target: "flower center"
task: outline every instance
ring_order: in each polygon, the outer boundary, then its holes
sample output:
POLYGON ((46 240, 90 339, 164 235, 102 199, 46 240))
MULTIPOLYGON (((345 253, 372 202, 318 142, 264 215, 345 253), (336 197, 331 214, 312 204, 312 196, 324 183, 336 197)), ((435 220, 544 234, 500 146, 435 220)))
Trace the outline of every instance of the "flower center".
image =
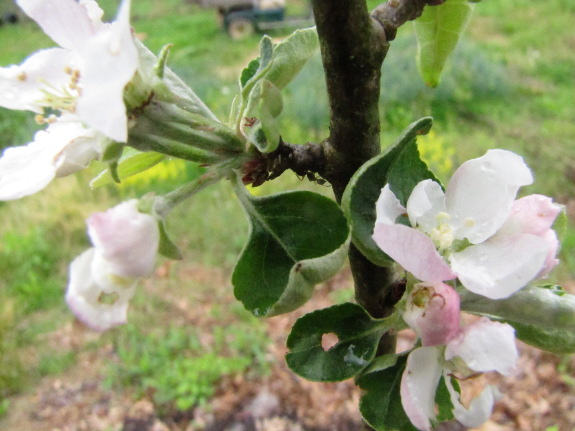
POLYGON ((437 221, 437 226, 431 230, 429 236, 440 251, 445 249, 450 248, 453 243, 454 239, 454 235, 452 227, 448 223, 451 217, 450 215, 444 212, 439 212, 436 217, 437 221))
MULTIPOLYGON (((60 87, 57 87, 50 83, 42 79, 45 88, 42 89, 43 97, 39 102, 40 105, 56 110, 74 113, 76 108, 76 101, 81 92, 78 84, 80 77, 80 71, 67 66, 65 69, 65 73, 70 76, 70 78, 67 84, 60 87)), ((42 124, 42 121, 38 117, 36 121, 42 124)))

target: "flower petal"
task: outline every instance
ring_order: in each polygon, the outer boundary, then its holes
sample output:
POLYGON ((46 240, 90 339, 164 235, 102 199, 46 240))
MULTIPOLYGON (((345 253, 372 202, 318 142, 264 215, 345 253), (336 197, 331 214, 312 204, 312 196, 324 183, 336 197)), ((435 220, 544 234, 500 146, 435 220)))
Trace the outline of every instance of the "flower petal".
POLYGON ((395 224, 395 221, 400 215, 405 214, 406 210, 391 190, 388 183, 382 189, 379 197, 376 203, 376 215, 377 213, 376 223, 382 223, 391 225, 395 224))
POLYGON ((550 229, 561 210, 562 206, 552 202, 552 199, 546 196, 534 194, 524 197, 513 202, 510 214, 505 223, 498 233, 527 233, 538 236, 543 236, 550 229))
POLYGON ((469 408, 466 409, 459 401, 459 395, 451 383, 451 379, 446 375, 445 380, 447 388, 450 394, 451 401, 454 407, 453 412, 456 419, 464 426, 473 428, 478 427, 489 419, 495 402, 500 396, 499 392, 493 385, 486 386, 479 396, 475 397, 471 402, 469 408))
POLYGON ((137 207, 138 200, 133 200, 121 203, 105 212, 93 214, 88 220, 88 232, 93 243, 98 251, 108 262, 111 272, 118 276, 128 278, 136 278, 147 277, 153 272, 159 243, 159 229, 156 221, 151 215, 138 212, 137 207))
POLYGON ((549 243, 545 240, 536 236, 525 234, 496 236, 483 243, 468 247, 461 251, 453 254, 451 258, 451 267, 466 288, 475 293, 493 299, 500 299, 508 297, 523 287, 537 275, 543 267, 549 250, 549 243))
POLYGON ((127 116, 123 96, 124 88, 133 77, 138 65, 138 57, 131 31, 129 20, 129 14, 130 0, 125 0, 120 9, 117 21, 103 28, 93 37, 88 40, 85 51, 79 53, 82 57, 81 79, 82 91, 77 103, 77 113, 87 124, 117 142, 127 142, 127 116))
POLYGON ((442 365, 440 362, 440 350, 435 347, 419 347, 409 354, 407 361, 406 368, 402 376, 400 387, 401 401, 406 414, 414 426, 421 430, 427 431, 431 431, 431 425, 430 421, 435 419, 435 394, 438 383, 442 373, 442 365))
POLYGON ((402 316, 405 322, 421 337, 423 346, 433 346, 446 344, 460 332, 460 299, 458 293, 450 286, 443 283, 417 283, 409 296, 406 310, 402 316))
POLYGON ((45 131, 40 131, 36 133, 34 141, 25 146, 7 148, 0 160, 0 200, 11 200, 34 194, 48 185, 56 175, 57 170, 63 161, 62 154, 71 137, 68 133, 61 134, 54 133, 54 129, 50 128, 45 131))
POLYGON ((481 243, 491 236, 502 226, 510 212, 511 206, 520 187, 532 183, 533 179, 529 169, 521 157, 509 151, 501 150, 490 150, 482 157, 465 162, 459 167, 453 176, 446 190, 446 208, 451 217, 450 224, 455 231, 455 238, 460 239, 467 238, 473 244, 481 243))
POLYGON ((74 0, 17 0, 17 2, 24 12, 38 24, 46 34, 62 47, 72 51, 78 52, 82 51, 84 43, 95 33, 96 29, 95 24, 89 16, 86 8, 74 0))
POLYGON ((432 180, 428 179, 417 184, 414 188, 407 202, 407 210, 412 227, 419 226, 423 231, 429 234, 438 224, 437 215, 441 212, 445 212, 445 196, 443 191, 438 183, 432 180))
POLYGON ((423 233, 409 227, 402 225, 389 225, 382 223, 376 223, 374 233, 372 237, 376 243, 382 250, 396 261, 407 271, 411 273, 420 280, 430 282, 436 282, 448 280, 455 278, 456 274, 452 271, 437 251, 431 239, 423 233))
POLYGON ((70 266, 70 278, 65 300, 75 315, 88 326, 97 331, 103 331, 115 326, 127 323, 127 312, 129 301, 135 292, 135 283, 126 288, 118 288, 115 292, 114 302, 110 303, 103 300, 104 292, 93 277, 92 264, 95 254, 95 249, 91 248, 73 260, 70 266))
POLYGON ((28 110, 39 113, 47 104, 44 100, 46 96, 45 91, 52 92, 65 90, 70 81, 70 76, 66 72, 66 67, 74 67, 74 55, 64 49, 54 48, 39 51, 29 57, 19 66, 14 65, 6 68, 0 68, 0 106, 10 109, 19 110, 28 110))
POLYGON ((497 371, 502 374, 507 375, 511 374, 514 370, 518 355, 515 343, 515 330, 510 325, 492 321, 485 317, 465 327, 461 334, 447 344, 445 358, 449 360, 459 356, 467 365, 471 369, 478 372, 497 371))

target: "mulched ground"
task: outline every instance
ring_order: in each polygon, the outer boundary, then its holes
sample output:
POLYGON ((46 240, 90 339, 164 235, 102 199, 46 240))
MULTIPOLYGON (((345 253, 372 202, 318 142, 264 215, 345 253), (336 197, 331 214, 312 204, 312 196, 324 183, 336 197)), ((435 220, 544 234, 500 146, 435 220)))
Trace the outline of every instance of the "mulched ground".
MULTIPOLYGON (((81 353, 77 364, 62 376, 46 378, 31 392, 13 399, 9 415, 0 425, 0 429, 8 431, 180 431, 360 431, 362 427, 357 407, 360 393, 351 381, 336 383, 312 383, 299 378, 288 370, 283 359, 286 352, 285 339, 291 326, 298 317, 310 311, 331 305, 329 292, 349 283, 349 274, 344 274, 319 287, 311 302, 296 312, 268 319, 268 332, 273 341, 268 350, 275 359, 271 375, 255 380, 239 376, 222 381, 214 398, 208 407, 191 410, 185 414, 165 412, 159 414, 148 399, 135 400, 128 394, 119 394, 105 390, 102 385, 104 365, 117 358, 110 346, 81 353)), ((488 380, 497 384, 504 396, 498 403, 491 420, 477 430, 488 431, 543 431, 556 424, 556 431, 575 431, 575 389, 573 375, 575 368, 575 357, 558 357, 520 344, 521 356, 517 376, 502 379, 497 376, 487 376, 488 380)), ((75 321, 50 336, 64 349, 79 349, 96 336, 75 321)), ((195 268, 182 270, 182 277, 195 277, 195 281, 222 286, 226 276, 219 270, 195 268)), ((206 323, 205 329, 209 332, 209 323, 200 316, 192 315, 202 309, 195 298, 193 307, 179 296, 173 306, 192 321, 206 323)), ((408 346, 412 338, 406 333, 400 341, 400 346, 408 346)), ((160 268, 154 284, 165 275, 160 268)), ((150 285, 144 287, 148 295, 155 291, 150 285)), ((450 426, 449 430, 465 430, 459 426, 450 426)))

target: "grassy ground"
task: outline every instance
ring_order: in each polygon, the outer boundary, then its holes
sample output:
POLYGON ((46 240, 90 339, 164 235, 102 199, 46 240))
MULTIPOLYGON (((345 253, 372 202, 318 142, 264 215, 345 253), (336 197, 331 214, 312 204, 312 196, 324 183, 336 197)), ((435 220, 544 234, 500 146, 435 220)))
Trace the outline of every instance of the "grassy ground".
MULTIPOLYGON (((222 277, 215 286, 195 276, 217 266, 229 272, 245 239, 247 224, 226 183, 200 193, 194 200, 181 206, 168 222, 187 258, 182 268, 197 272, 190 278, 167 266, 151 300, 140 290, 131 313, 134 323, 74 349, 62 350, 50 341, 53 334, 70 325, 72 318, 61 300, 66 282, 67 262, 88 246, 83 219, 93 211, 101 211, 128 197, 139 196, 151 189, 166 190, 184 181, 196 168, 174 163, 160 166, 152 175, 120 187, 90 191, 86 185, 96 168, 55 182, 39 195, 0 205, 0 398, 0 415, 9 408, 11 396, 37 384, 45 376, 59 374, 78 363, 78 356, 111 344, 118 366, 106 368, 108 381, 115 381, 133 395, 152 387, 161 388, 157 403, 183 408, 209 397, 215 381, 221 376, 247 372, 266 373, 261 354, 268 339, 261 322, 256 322, 231 304, 204 304, 211 319, 210 328, 224 328, 214 321, 223 317, 231 332, 246 334, 247 339, 202 341, 200 333, 182 331, 185 320, 172 319, 174 294, 185 295, 187 304, 207 287, 225 289, 230 286, 222 277), (174 380, 208 369, 214 377, 172 393, 174 380), (181 357, 176 375, 153 372, 174 362, 174 357, 181 357), (219 355, 236 358, 230 366, 218 362, 219 355), (167 307, 161 298, 171 298, 167 307)), ((536 183, 524 191, 550 194, 566 205, 575 201, 575 104, 575 59, 572 49, 575 39, 569 30, 575 19, 575 7, 570 0, 552 0, 526 5, 518 0, 480 2, 467 34, 448 65, 442 84, 434 91, 420 84, 414 61, 415 41, 410 25, 402 29, 393 45, 383 70, 382 114, 383 146, 390 142, 411 121, 426 114, 435 116, 434 133, 424 139, 423 153, 444 179, 462 161, 482 154, 489 147, 509 148, 523 155, 536 174, 536 183)), ((239 71, 257 52, 258 35, 234 42, 219 28, 214 11, 201 10, 179 0, 134 0, 133 23, 136 33, 155 52, 167 43, 174 43, 169 63, 221 118, 226 118, 239 71)), ((285 91, 285 109, 282 120, 282 136, 289 142, 318 141, 326 136, 328 115, 320 61, 317 56, 285 91)), ((51 42, 29 21, 15 26, 0 26, 0 66, 18 62, 35 49, 51 46, 51 42)), ((26 143, 37 129, 29 114, 0 110, 0 147, 26 143)), ((554 280, 561 282, 575 278, 575 231, 570 228, 562 254, 563 265, 554 280)), ((312 187, 329 194, 329 189, 303 183, 287 173, 279 182, 263 187, 264 192, 289 187, 312 187)), ((117 1, 101 1, 109 18, 114 16, 117 1)), ((287 32, 276 32, 273 37, 283 37, 287 32)))

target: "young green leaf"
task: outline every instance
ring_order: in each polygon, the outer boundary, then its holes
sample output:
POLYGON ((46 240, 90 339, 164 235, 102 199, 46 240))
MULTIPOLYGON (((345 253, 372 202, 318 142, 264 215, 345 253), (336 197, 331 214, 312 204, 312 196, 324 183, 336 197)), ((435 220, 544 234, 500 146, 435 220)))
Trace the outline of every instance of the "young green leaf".
POLYGON ((376 203, 385 184, 389 182, 391 189, 404 205, 414 186, 420 181, 430 178, 435 179, 434 175, 430 172, 424 162, 420 159, 416 144, 417 135, 427 134, 431 128, 433 120, 429 117, 425 117, 411 124, 387 151, 365 163, 352 177, 343 195, 342 202, 342 208, 350 221, 354 245, 369 259, 374 263, 380 265, 390 265, 391 259, 383 253, 371 238, 376 220, 376 203))
POLYGON ((466 291, 461 292, 461 309, 473 313, 504 321, 515 327, 517 337, 527 343, 548 351, 556 353, 575 353, 575 295, 568 294, 563 292, 541 287, 527 287, 508 298, 494 301, 479 295, 466 291))
POLYGON ((181 260, 183 257, 181 252, 171 239, 168 234, 164 221, 159 221, 158 224, 159 225, 160 239, 158 253, 170 259, 177 260, 181 260))
POLYGON ((420 74, 425 84, 431 87, 435 87, 439 84, 442 71, 448 57, 454 50, 469 21, 475 5, 465 0, 448 0, 441 5, 425 8, 423 14, 414 22, 418 44, 417 62, 420 74))
POLYGON ((279 125, 277 118, 280 114, 283 108, 282 96, 279 89, 272 83, 266 79, 261 79, 255 86, 249 97, 248 104, 244 116, 246 118, 256 118, 255 124, 249 125, 244 124, 244 132, 249 142, 257 148, 261 153, 267 153, 273 151, 278 147, 280 138, 279 125))
POLYGON ((297 308, 307 301, 312 293, 314 285, 331 277, 336 273, 344 262, 349 241, 349 229, 345 217, 335 202, 318 194, 306 191, 288 192, 260 198, 251 196, 241 184, 236 184, 236 192, 243 206, 250 223, 250 236, 247 244, 243 250, 232 275, 235 296, 256 316, 271 316, 291 311, 297 308))
MULTIPOLYGON (((165 156, 161 154, 153 152, 140 152, 131 148, 127 147, 119 161, 116 171, 119 179, 122 180, 146 170, 152 167, 165 159, 165 156)), ((94 189, 116 182, 115 181, 108 168, 96 176, 90 183, 90 187, 94 189)))
POLYGON ((287 340, 287 345, 289 352, 286 357, 287 364, 295 373, 309 380, 316 381, 341 381, 357 375, 368 365, 375 355, 379 340, 383 334, 392 327, 391 320, 373 320, 366 311, 358 305, 350 303, 345 303, 309 313, 297 320, 287 340), (338 342, 326 351, 322 345, 322 338, 326 334, 336 334, 338 342))

